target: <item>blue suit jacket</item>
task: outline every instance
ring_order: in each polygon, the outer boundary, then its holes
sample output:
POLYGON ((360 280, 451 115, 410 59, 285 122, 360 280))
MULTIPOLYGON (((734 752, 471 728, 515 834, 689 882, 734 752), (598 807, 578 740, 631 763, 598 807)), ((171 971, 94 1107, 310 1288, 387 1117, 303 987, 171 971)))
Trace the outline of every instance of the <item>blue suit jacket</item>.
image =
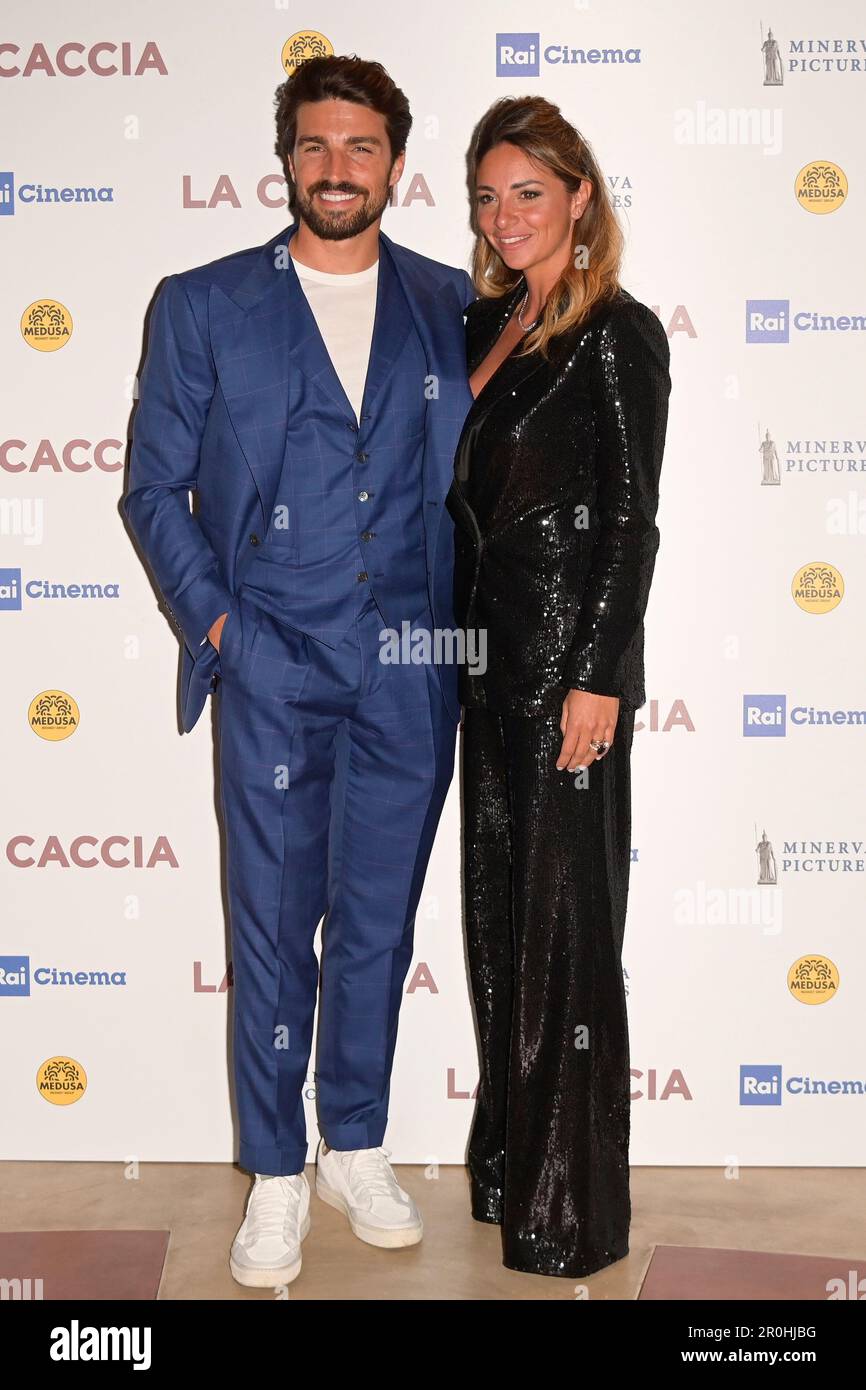
MULTIPOLYGON (((168 277, 155 300, 134 423, 129 479, 122 506, 182 637, 181 706, 184 731, 194 728, 211 689, 219 655, 206 636, 211 624, 229 608, 257 539, 265 535, 282 471, 292 377, 303 372, 345 415, 345 396, 319 334, 308 332, 309 316, 300 312, 304 298, 291 256, 276 267, 276 248, 298 230, 294 222, 264 244, 168 277), (197 494, 197 511, 190 511, 189 492, 197 494)), ((444 503, 452 481, 454 454, 471 399, 466 372, 464 310, 476 296, 468 274, 400 246, 379 232, 398 273, 425 352, 437 394, 428 401, 423 459, 423 509, 431 610, 436 628, 453 630, 453 523, 444 503)), ((388 325, 377 323, 371 348, 368 393, 382 383, 389 367, 388 325)), ((444 701, 454 720, 459 720, 456 667, 451 663, 437 666, 444 701)))

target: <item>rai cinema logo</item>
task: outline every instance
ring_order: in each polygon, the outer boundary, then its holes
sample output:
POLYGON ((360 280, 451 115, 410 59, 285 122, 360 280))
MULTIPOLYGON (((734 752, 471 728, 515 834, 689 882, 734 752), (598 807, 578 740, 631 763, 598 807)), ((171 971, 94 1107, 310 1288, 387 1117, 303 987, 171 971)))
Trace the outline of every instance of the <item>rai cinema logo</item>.
POLYGON ((290 37, 284 45, 281 54, 281 61, 284 70, 289 77, 305 62, 318 57, 333 56, 334 48, 330 41, 322 34, 315 31, 299 31, 290 37))
POLYGON ((67 1056, 54 1056, 42 1063, 37 1072, 36 1082, 39 1093, 51 1104, 63 1106, 73 1104, 81 1098, 87 1086, 87 1076, 81 1064, 67 1056))
POLYGON ((80 713, 76 701, 68 693, 58 690, 46 690, 41 692, 31 701, 28 711, 28 721, 33 732, 42 738, 51 741, 59 741, 67 738, 76 731, 80 722, 80 713))
POLYGON ((26 343, 36 350, 43 352, 53 352, 65 346, 69 341, 73 328, 72 316, 69 310, 57 300, 47 299, 32 302, 25 310, 20 320, 20 330, 26 343))

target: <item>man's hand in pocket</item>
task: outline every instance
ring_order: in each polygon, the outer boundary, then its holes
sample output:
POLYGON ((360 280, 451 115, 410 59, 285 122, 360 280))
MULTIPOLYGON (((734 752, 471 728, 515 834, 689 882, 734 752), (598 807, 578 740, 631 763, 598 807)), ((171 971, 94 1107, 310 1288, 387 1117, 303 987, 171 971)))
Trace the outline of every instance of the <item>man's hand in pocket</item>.
POLYGON ((222 630, 228 614, 227 610, 214 622, 208 632, 208 637, 218 652, 219 650, 222 630))

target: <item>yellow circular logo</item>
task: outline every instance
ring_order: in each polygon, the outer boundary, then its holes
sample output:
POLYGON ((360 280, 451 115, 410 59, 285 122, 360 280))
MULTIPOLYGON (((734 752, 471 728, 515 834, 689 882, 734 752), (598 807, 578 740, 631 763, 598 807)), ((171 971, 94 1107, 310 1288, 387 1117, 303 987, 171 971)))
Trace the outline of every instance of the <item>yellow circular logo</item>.
POLYGON ((37 1072, 37 1089, 46 1100, 55 1105, 66 1105, 73 1104, 81 1098, 87 1085, 86 1073, 80 1064, 67 1056, 55 1056, 42 1063, 37 1072))
POLYGON ((822 614, 830 611, 840 603, 844 594, 844 582, 839 572, 831 565, 825 562, 811 562, 796 573, 791 586, 792 596, 799 607, 804 611, 810 613, 822 614))
POLYGON ((31 702, 28 711, 28 718, 32 731, 48 741, 59 741, 67 738, 76 731, 80 721, 79 709, 75 700, 65 692, 57 690, 48 690, 40 692, 31 702))
POLYGON ((788 986, 793 996, 801 1002, 807 1004, 822 1004, 835 996, 839 986, 839 973, 837 967, 828 958, 821 956, 804 956, 795 962, 791 967, 788 974, 788 986))
POLYGON ((833 212, 843 204, 848 194, 848 182, 846 176, 840 167, 827 161, 815 161, 803 167, 795 178, 795 194, 800 205, 810 212, 817 214, 825 214, 833 212))
POLYGON ((39 300, 28 305, 21 317, 20 329, 25 341, 36 350, 44 352, 53 352, 67 344, 73 330, 72 313, 57 300, 39 300))
POLYGON ((284 44, 281 55, 282 65, 287 76, 291 76, 301 64, 313 58, 334 55, 334 47, 324 35, 315 31, 301 31, 291 36, 284 44))

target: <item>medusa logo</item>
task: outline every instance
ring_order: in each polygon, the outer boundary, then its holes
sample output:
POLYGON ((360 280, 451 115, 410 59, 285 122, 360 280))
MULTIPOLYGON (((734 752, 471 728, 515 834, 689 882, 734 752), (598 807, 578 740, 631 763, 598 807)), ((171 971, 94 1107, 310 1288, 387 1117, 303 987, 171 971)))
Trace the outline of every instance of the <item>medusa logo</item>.
POLYGON ((322 34, 315 31, 299 31, 290 37, 283 46, 281 57, 282 65, 287 76, 291 76, 301 64, 313 58, 334 55, 334 48, 330 41, 322 34))
POLYGON ((61 303, 51 299, 35 301, 26 308, 21 318, 20 329, 26 343, 38 351, 47 352, 57 351, 68 343, 73 327, 71 312, 61 303))
POLYGON ((75 1060, 63 1055, 52 1057, 45 1061, 37 1071, 37 1089, 46 1100, 55 1105, 71 1105, 81 1098, 87 1086, 87 1078, 83 1067, 75 1060))
POLYGON ((28 712, 28 719, 31 729, 39 736, 49 741, 58 741, 67 738, 77 730, 80 720, 80 713, 76 702, 71 695, 59 690, 46 690, 39 693, 30 704, 28 712))
POLYGON ((824 561, 815 561, 804 566, 794 575, 791 586, 792 597, 800 608, 807 613, 822 614, 831 611, 842 601, 845 586, 842 576, 835 567, 824 561))
POLYGON ((846 200, 848 192, 848 184, 845 172, 838 166, 828 161, 810 163, 802 168, 798 173, 795 180, 795 193, 800 206, 815 214, 826 214, 837 210, 846 200))
POLYGON ((835 997, 839 986, 839 970, 829 958, 817 955, 801 957, 792 965, 788 973, 788 986, 793 997, 804 1004, 821 1004, 835 997))

